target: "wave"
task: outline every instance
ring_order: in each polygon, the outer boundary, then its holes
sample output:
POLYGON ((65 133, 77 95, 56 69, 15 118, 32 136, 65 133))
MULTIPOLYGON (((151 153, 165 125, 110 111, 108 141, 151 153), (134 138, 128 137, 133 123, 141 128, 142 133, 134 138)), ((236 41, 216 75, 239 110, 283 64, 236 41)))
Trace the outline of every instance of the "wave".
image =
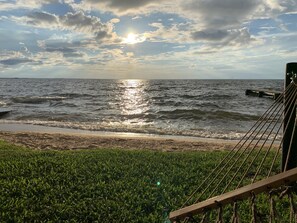
MULTIPOLYGON (((87 122, 79 122, 51 121, 29 120, 15 121, 17 120, 1 120, 0 123, 11 124, 26 124, 39 125, 49 127, 54 127, 68 129, 83 130, 87 131, 110 132, 133 133, 147 134, 154 135, 165 135, 191 137, 208 138, 219 139, 238 140, 243 138, 245 134, 244 132, 234 131, 211 131, 203 129, 187 130, 178 129, 158 128, 149 124, 143 126, 135 125, 125 125, 120 123, 110 122, 101 123, 87 122)), ((278 141, 282 137, 280 133, 276 138, 278 141)), ((269 137, 271 139, 275 136, 273 135, 269 137)))
POLYGON ((62 107, 62 106, 66 108, 71 108, 78 107, 78 106, 72 103, 65 103, 62 101, 50 101, 50 105, 48 106, 53 107, 62 107))
POLYGON ((227 94, 206 94, 199 96, 204 99, 202 100, 225 100, 234 99, 235 97, 235 95, 227 94))
POLYGON ((173 107, 183 106, 184 104, 184 103, 180 101, 168 100, 163 100, 159 101, 154 101, 153 104, 156 105, 161 106, 159 107, 164 106, 175 106, 173 107))
POLYGON ((202 107, 216 109, 221 109, 221 106, 218 105, 218 103, 212 102, 198 102, 200 103, 196 103, 195 106, 197 107, 204 108, 202 107))
POLYGON ((180 95, 181 98, 188 99, 193 99, 201 97, 200 95, 190 95, 186 94, 184 95, 180 95))
POLYGON ((256 120, 260 117, 259 116, 228 111, 217 110, 211 111, 207 110, 191 109, 174 109, 176 110, 164 111, 160 111, 156 113, 160 115, 159 118, 166 119, 177 119, 204 120, 210 119, 217 120, 234 120, 249 121, 256 120))
POLYGON ((56 97, 46 96, 39 96, 41 97, 33 96, 28 96, 24 97, 14 97, 10 99, 15 103, 33 104, 40 104, 51 101, 61 101, 67 98, 65 97, 60 97, 54 96, 56 97))
POLYGON ((59 94, 55 94, 56 96, 61 97, 69 98, 70 99, 74 98, 89 97, 93 97, 97 95, 93 95, 84 93, 85 94, 79 93, 61 93, 59 94))
POLYGON ((7 103, 3 101, 0 101, 0 107, 4 107, 7 106, 7 103))

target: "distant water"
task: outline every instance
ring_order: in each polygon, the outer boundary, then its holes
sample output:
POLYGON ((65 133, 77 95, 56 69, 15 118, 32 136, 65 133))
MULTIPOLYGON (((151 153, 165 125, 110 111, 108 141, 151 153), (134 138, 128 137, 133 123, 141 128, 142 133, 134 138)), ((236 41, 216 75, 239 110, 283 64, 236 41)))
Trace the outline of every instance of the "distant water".
POLYGON ((237 139, 241 137, 270 105, 274 101, 269 99, 245 96, 245 89, 249 88, 254 89, 269 89, 282 90, 283 80, 88 80, 66 79, 0 79, 0 110, 4 108, 11 109, 12 113, 0 120, 0 122, 11 123, 23 123, 85 130, 119 132, 146 133, 150 134, 188 136, 228 139, 237 139))

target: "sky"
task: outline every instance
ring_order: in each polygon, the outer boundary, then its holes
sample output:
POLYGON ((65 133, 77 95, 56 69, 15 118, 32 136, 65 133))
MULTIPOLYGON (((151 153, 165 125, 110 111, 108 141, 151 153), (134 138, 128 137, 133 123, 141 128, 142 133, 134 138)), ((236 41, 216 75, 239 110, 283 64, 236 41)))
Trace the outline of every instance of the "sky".
POLYGON ((297 0, 291 0, 35 0, 0 0, 0 78, 74 78, 119 79, 255 79, 284 79, 286 63, 297 61, 297 0))

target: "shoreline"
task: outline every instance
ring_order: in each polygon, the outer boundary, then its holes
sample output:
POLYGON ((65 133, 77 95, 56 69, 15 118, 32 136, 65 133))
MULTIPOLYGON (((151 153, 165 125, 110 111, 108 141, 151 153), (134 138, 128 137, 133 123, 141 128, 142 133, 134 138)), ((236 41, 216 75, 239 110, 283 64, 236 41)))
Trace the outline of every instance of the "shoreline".
POLYGON ((179 151, 201 151, 224 150, 229 150, 233 148, 237 140, 229 140, 206 138, 202 138, 181 136, 155 135, 131 133, 105 132, 81 130, 41 126, 25 124, 0 124, 0 139, 14 144, 36 149, 70 150, 83 149, 110 148, 140 150, 154 150, 170 152, 179 151))

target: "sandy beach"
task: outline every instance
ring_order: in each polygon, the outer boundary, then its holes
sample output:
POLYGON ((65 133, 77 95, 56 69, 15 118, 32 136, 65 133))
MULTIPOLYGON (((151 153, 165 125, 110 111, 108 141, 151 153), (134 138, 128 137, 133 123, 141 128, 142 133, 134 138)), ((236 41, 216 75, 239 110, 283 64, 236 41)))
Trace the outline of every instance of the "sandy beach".
POLYGON ((137 149, 154 150, 170 152, 177 151, 198 151, 221 150, 233 149, 235 142, 225 140, 205 139, 189 137, 152 136, 148 136, 139 134, 117 133, 112 133, 81 131, 52 128, 47 128, 38 126, 26 125, 2 125, 0 127, 0 139, 14 144, 23 146, 34 149, 38 149, 45 150, 43 149, 65 150, 88 149, 105 148, 130 149, 134 150, 137 149))

